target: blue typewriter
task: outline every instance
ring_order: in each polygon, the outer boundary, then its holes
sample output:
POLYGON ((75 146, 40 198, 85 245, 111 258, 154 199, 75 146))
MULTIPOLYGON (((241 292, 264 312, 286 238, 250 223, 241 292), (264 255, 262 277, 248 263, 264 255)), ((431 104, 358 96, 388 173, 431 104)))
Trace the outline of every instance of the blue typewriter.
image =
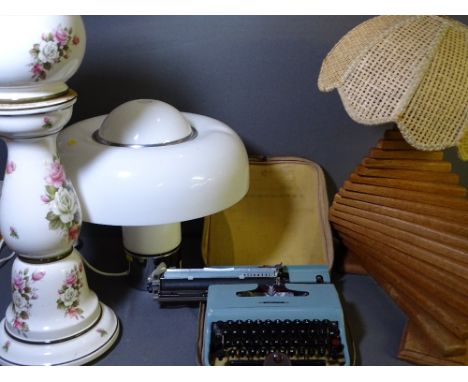
POLYGON ((328 268, 324 266, 286 266, 278 265, 271 267, 265 266, 215 267, 199 269, 164 269, 152 282, 152 289, 156 299, 163 303, 194 301, 206 301, 202 322, 201 361, 203 365, 243 366, 256 365, 351 365, 351 361, 343 312, 337 292, 329 277, 328 268))

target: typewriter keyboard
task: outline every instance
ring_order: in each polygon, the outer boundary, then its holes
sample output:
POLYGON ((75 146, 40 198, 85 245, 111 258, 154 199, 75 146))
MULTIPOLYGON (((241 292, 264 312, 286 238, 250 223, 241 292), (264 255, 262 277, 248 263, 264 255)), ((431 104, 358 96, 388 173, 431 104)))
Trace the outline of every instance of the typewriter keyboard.
POLYGON ((342 343, 337 321, 323 320, 240 320, 216 321, 211 324, 210 356, 211 364, 236 366, 259 365, 267 364, 266 359, 275 359, 279 362, 285 360, 292 365, 341 365, 345 363, 342 343))

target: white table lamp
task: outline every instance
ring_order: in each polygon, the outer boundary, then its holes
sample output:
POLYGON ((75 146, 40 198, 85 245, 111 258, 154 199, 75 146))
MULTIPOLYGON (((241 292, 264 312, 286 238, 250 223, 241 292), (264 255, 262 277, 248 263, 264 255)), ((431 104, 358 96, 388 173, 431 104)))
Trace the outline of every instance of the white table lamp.
POLYGON ((61 132, 58 142, 60 156, 80 198, 84 221, 100 224, 122 226, 124 248, 133 265, 140 263, 145 269, 149 261, 149 272, 162 259, 174 253, 181 243, 181 222, 198 218, 220 211, 238 202, 247 192, 249 180, 248 158, 244 145, 236 133, 226 125, 209 117, 188 113, 182 113, 170 105, 161 101, 141 99, 122 104, 106 115, 85 120, 70 126, 61 132))

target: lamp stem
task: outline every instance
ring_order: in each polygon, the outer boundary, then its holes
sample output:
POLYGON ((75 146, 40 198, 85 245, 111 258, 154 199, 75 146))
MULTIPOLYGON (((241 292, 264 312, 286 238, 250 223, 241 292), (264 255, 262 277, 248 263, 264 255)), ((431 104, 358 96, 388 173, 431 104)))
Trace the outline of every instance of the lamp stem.
POLYGON ((162 255, 172 251, 180 245, 181 241, 181 224, 179 223, 170 224, 147 226, 123 227, 122 230, 124 247, 130 252, 141 256, 148 255, 154 256, 157 255, 162 255))
POLYGON ((136 288, 143 290, 148 289, 149 277, 160 263, 164 262, 168 267, 179 266, 181 256, 179 251, 179 247, 181 242, 181 223, 168 224, 149 226, 122 227, 123 242, 130 265, 130 271, 129 280, 131 285, 136 288))

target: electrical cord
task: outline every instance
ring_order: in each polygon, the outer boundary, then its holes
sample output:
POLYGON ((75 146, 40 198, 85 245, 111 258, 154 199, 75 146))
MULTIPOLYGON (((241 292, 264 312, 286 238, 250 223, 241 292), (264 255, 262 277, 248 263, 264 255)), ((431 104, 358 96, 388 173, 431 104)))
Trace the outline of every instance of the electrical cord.
MULTIPOLYGON (((128 276, 130 272, 130 263, 128 270, 123 272, 117 273, 112 273, 106 272, 99 270, 91 265, 86 259, 83 255, 80 254, 82 259, 82 260, 87 267, 96 273, 104 276, 111 277, 121 277, 128 276)), ((7 256, 3 258, 0 258, 0 265, 7 262, 13 258, 16 254, 16 252, 12 250, 12 253, 7 256)), ((3 248, 4 244, 4 239, 0 239, 0 252, 3 248)))
POLYGON ((130 263, 128 270, 123 272, 117 273, 111 273, 102 271, 96 268, 90 264, 82 254, 80 254, 83 262, 89 269, 98 274, 101 275, 109 277, 121 277, 128 276, 130 272, 130 263))

